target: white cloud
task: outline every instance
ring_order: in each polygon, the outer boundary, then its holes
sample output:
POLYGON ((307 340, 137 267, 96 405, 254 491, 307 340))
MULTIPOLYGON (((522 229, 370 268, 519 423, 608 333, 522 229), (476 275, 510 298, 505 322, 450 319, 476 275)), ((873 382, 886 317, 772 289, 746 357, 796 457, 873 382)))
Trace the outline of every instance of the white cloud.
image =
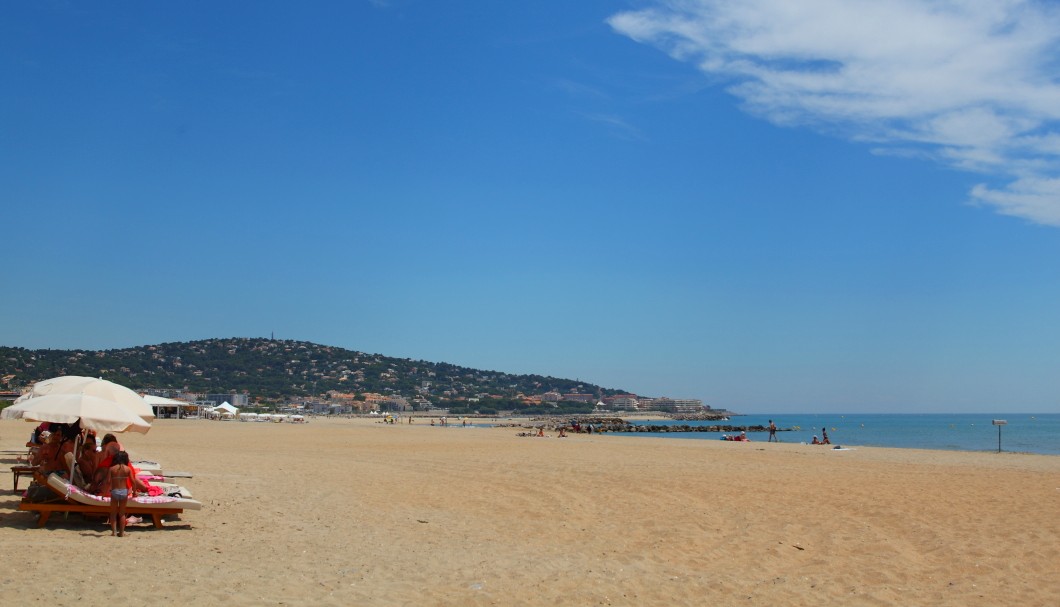
POLYGON ((679 60, 692 62, 708 74, 729 80, 729 91, 742 100, 747 110, 779 124, 819 127, 907 155, 913 147, 950 166, 1010 181, 999 190, 977 185, 971 192, 972 200, 1042 224, 1060 225, 1060 6, 1042 1, 1020 0, 657 0, 651 8, 616 14, 607 21, 618 32, 640 42, 655 45, 679 60))

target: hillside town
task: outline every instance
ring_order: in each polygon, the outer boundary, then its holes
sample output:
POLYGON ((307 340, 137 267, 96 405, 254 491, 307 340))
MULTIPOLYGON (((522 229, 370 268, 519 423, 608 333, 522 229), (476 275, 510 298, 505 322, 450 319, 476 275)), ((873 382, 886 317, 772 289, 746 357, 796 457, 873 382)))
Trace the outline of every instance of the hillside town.
MULTIPOLYGON (((351 415, 381 413, 421 413, 427 415, 445 415, 449 409, 431 402, 423 392, 411 397, 373 393, 355 393, 332 391, 315 398, 293 397, 280 402, 267 404, 253 401, 246 393, 222 393, 212 394, 150 389, 144 393, 186 402, 199 408, 209 409, 226 403, 243 411, 265 410, 316 415, 351 415)), ((648 412, 694 415, 713 411, 698 399, 676 399, 665 397, 654 398, 628 394, 599 397, 592 394, 547 392, 539 395, 517 395, 517 400, 528 407, 557 406, 561 403, 579 403, 592 404, 592 414, 614 414, 648 412)), ((465 399, 473 413, 474 404, 486 400, 502 400, 500 395, 483 394, 465 399)), ((498 410, 497 414, 512 413, 498 410)), ((174 409, 169 415, 178 414, 174 409)))

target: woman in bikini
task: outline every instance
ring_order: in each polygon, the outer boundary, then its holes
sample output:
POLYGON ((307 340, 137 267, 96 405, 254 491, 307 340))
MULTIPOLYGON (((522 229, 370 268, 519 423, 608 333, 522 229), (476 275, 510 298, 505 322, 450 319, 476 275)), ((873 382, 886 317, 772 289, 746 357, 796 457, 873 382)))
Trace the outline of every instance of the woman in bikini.
POLYGON ((107 468, 104 486, 110 489, 111 506, 109 520, 113 536, 116 532, 119 537, 123 536, 126 524, 126 506, 130 491, 129 482, 133 474, 132 469, 129 465, 129 458, 127 452, 121 450, 113 457, 113 465, 107 468))
POLYGON ((105 477, 107 472, 114 462, 114 458, 118 452, 124 451, 114 434, 109 433, 104 436, 101 445, 101 451, 97 455, 97 466, 91 488, 92 492, 97 492, 102 495, 104 495, 109 486, 105 484, 105 477))

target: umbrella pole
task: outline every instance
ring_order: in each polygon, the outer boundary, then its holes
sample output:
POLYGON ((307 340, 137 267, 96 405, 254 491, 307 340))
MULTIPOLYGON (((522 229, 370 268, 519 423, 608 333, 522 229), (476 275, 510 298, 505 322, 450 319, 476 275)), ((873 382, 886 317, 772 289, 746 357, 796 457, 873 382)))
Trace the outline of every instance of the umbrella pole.
POLYGON ((75 440, 75 446, 73 452, 73 457, 70 466, 68 479, 70 483, 74 483, 74 470, 83 445, 83 434, 80 432, 75 440))

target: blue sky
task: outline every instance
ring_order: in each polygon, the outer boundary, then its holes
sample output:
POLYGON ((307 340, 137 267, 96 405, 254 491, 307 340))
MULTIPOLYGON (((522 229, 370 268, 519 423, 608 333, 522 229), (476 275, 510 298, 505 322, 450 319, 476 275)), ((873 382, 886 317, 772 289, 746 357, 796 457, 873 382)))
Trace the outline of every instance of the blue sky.
POLYGON ((537 2, 380 0, 302 3, 5 3, 0 9, 0 163, 6 296, 0 303, 0 344, 33 348, 111 348, 216 337, 275 335, 383 354, 507 371, 572 377, 652 396, 691 397, 744 412, 1060 411, 1060 83, 1060 12, 1051 2, 812 1, 537 2))

